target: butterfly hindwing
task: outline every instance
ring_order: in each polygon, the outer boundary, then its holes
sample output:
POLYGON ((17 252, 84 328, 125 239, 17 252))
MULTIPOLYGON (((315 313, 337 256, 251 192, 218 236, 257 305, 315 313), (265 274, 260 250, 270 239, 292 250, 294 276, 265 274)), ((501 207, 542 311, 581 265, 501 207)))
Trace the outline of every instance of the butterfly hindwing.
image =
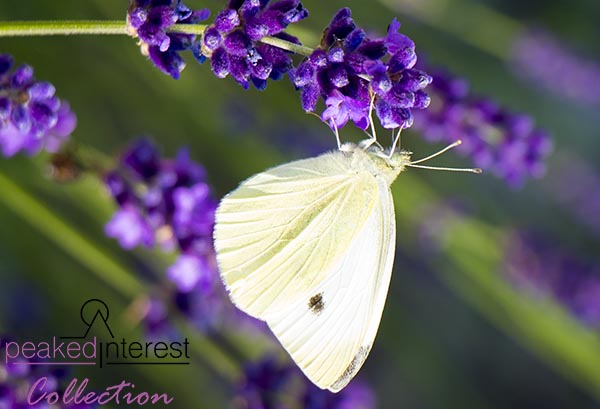
POLYGON ((392 196, 387 184, 380 180, 378 184, 377 201, 364 226, 348 247, 341 260, 326 273, 327 279, 314 287, 306 288, 302 299, 279 311, 271 311, 265 318, 268 325, 298 365, 312 382, 322 388, 336 392, 342 389, 354 376, 364 362, 372 346, 380 321, 389 285, 395 249, 395 222, 392 196))

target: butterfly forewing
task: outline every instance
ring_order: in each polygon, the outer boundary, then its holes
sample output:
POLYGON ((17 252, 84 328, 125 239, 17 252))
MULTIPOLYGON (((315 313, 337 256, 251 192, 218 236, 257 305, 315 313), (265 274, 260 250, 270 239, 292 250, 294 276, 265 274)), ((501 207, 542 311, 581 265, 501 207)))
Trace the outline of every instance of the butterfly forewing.
POLYGON ((322 283, 332 266, 338 263, 352 241, 363 228, 378 199, 377 186, 374 177, 367 172, 356 172, 342 152, 333 152, 314 158, 288 163, 251 177, 223 199, 216 214, 215 243, 221 276, 235 304, 250 315, 263 319, 266 312, 280 310, 303 299, 306 292, 322 283))

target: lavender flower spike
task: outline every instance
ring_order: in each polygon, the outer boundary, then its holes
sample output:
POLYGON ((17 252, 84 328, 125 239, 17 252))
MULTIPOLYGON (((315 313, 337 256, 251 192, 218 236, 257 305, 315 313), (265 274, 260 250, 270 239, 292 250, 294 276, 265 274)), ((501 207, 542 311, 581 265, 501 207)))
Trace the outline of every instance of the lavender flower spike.
POLYGON ((43 149, 52 152, 58 151, 60 147, 68 138, 76 126, 76 117, 70 109, 69 104, 55 96, 55 87, 47 82, 37 81, 33 75, 33 68, 27 65, 23 65, 13 69, 13 58, 9 55, 0 55, 0 148, 4 156, 10 157, 21 151, 31 155, 36 154, 43 149))
POLYGON ((289 53, 276 47, 260 43, 261 38, 268 36, 276 37, 299 44, 298 39, 283 32, 288 25, 299 21, 307 17, 308 13, 299 0, 260 1, 248 0, 230 0, 228 6, 217 15, 213 24, 207 28, 204 34, 200 48, 196 50, 197 57, 202 61, 206 58, 210 58, 212 71, 217 77, 222 78, 230 75, 247 90, 251 82, 258 90, 266 88, 268 79, 278 80, 292 68, 292 61, 289 53))
POLYGON ((566 46, 558 41, 551 33, 540 30, 528 30, 518 37, 512 48, 512 62, 511 67, 515 68, 515 73, 532 84, 539 85, 556 94, 582 104, 600 104, 600 64, 576 55, 566 46))
POLYGON ((551 140, 545 132, 535 127, 532 118, 522 114, 511 113, 489 99, 476 98, 469 94, 467 81, 439 70, 433 72, 433 83, 430 88, 432 103, 430 109, 415 112, 415 128, 422 132, 425 139, 434 142, 442 141, 450 143, 460 139, 464 143, 456 150, 470 158, 476 166, 491 172, 512 187, 520 187, 529 177, 538 178, 544 175, 545 168, 544 163, 552 148, 551 140))
POLYGON ((141 245, 150 248, 159 245, 166 251, 178 251, 179 256, 173 265, 167 268, 166 276, 173 284, 181 299, 193 300, 182 304, 185 314, 197 314, 197 309, 188 308, 197 295, 205 303, 210 299, 212 314, 221 308, 215 303, 219 298, 217 292, 221 287, 217 271, 212 240, 216 202, 206 181, 206 172, 200 165, 192 161, 186 149, 180 150, 175 159, 164 159, 154 144, 148 139, 139 139, 122 154, 118 167, 105 175, 105 181, 109 194, 115 199, 118 209, 104 230, 108 236, 116 239, 123 248, 129 250, 141 245))
POLYGON ((185 34, 167 32, 168 28, 175 24, 196 24, 208 18, 210 14, 208 9, 191 10, 179 0, 131 0, 127 15, 127 27, 131 36, 139 38, 142 54, 148 56, 154 65, 166 74, 177 80, 181 72, 186 66, 179 52, 193 48, 197 36, 185 34))
POLYGON ((314 112, 321 96, 325 102, 326 108, 320 117, 333 128, 341 128, 351 119, 358 128, 365 129, 370 125, 371 102, 374 102, 375 112, 382 126, 387 129, 408 128, 413 123, 412 109, 425 109, 429 103, 429 98, 423 90, 431 81, 431 77, 425 73, 414 68, 417 59, 414 42, 399 32, 400 24, 395 18, 391 23, 386 36, 378 39, 368 39, 364 30, 356 26, 348 8, 342 8, 333 18, 329 26, 325 29, 320 46, 291 74, 296 87, 301 90, 302 107, 309 112, 314 112))

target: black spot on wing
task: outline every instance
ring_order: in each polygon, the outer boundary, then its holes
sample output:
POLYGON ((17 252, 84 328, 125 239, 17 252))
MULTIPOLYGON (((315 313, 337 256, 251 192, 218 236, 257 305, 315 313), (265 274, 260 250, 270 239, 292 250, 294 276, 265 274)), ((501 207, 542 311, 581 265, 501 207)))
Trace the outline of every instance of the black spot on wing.
POLYGON ((322 312, 325 306, 325 304, 323 298, 323 293, 319 293, 311 297, 308 303, 309 310, 316 314, 318 314, 322 312))

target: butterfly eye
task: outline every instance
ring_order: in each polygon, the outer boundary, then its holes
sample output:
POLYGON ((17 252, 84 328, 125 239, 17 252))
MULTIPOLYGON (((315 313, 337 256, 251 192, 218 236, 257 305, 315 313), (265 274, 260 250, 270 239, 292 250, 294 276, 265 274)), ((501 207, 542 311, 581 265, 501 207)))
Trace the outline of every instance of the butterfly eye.
POLYGON ((325 304, 323 298, 323 293, 319 293, 311 297, 308 303, 309 310, 318 315, 322 312, 325 306, 325 304))

